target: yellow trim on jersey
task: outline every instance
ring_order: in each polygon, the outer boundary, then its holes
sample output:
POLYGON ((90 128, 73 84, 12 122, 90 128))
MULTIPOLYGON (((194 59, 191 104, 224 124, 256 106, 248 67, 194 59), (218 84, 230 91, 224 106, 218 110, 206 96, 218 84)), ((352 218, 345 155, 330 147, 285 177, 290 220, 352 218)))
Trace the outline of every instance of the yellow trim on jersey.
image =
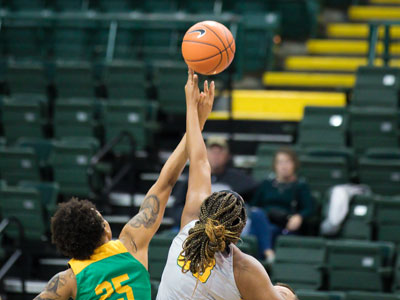
POLYGON ((115 255, 128 252, 126 248, 119 239, 115 241, 111 241, 95 249, 93 255, 87 260, 80 260, 72 259, 68 262, 70 266, 76 277, 83 269, 84 269, 91 264, 109 257, 115 255))

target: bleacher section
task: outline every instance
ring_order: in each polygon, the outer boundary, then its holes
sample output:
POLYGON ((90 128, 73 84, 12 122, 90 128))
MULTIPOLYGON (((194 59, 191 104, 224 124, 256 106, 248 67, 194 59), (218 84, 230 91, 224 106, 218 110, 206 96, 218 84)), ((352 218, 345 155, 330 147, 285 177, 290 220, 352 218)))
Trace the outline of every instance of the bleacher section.
MULTIPOLYGON (((20 221, 25 231, 25 260, 19 260, 5 278, 0 278, 0 298, 7 292, 7 299, 22 299, 21 270, 26 272, 26 299, 32 299, 54 273, 64 269, 67 262, 51 245, 49 221, 58 204, 74 196, 91 199, 102 209, 116 237, 124 224, 139 208, 145 193, 157 178, 161 166, 185 128, 184 86, 188 73, 180 52, 181 39, 188 27, 199 21, 210 19, 224 23, 234 34, 237 50, 233 64, 228 70, 213 78, 216 82, 216 102, 204 132, 205 138, 216 132, 229 138, 234 165, 252 174, 260 182, 272 173, 272 157, 281 146, 290 146, 297 152, 301 166, 299 176, 310 184, 315 201, 315 214, 302 231, 306 236, 281 236, 276 243, 276 262, 271 266, 264 263, 273 282, 284 282, 294 287, 301 300, 400 300, 400 113, 399 106, 400 84, 400 23, 390 26, 390 56, 384 57, 384 26, 378 29, 377 56, 369 64, 369 21, 398 20, 400 16, 400 0, 339 1, 297 0, 209 0, 195 1, 173 0, 0 0, 0 220, 13 217, 20 221), (346 183, 366 184, 371 188, 371 194, 353 196, 350 201, 348 214, 338 235, 330 240, 317 235, 319 223, 326 215, 329 196, 332 186, 346 183), (325 5, 339 10, 345 16, 326 23, 323 16, 325 5), (280 46, 290 40, 302 45, 303 50, 282 55, 280 46), (126 176, 114 185, 113 179, 126 176)), ((154 300, 173 235, 169 229, 174 223, 166 217, 149 248, 149 269, 154 300)), ((0 270, 10 251, 18 249, 19 230, 14 224, 0 234, 0 270)), ((244 236, 237 246, 247 253, 259 258, 257 243, 253 236, 244 236)), ((174 200, 171 196, 167 211, 174 200)))

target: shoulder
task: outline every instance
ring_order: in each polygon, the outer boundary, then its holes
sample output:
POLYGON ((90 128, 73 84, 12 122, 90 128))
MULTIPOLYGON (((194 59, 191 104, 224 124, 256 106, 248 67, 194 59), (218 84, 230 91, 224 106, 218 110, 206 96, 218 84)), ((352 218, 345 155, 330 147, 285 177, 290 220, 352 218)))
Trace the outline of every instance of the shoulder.
POLYGON ((265 269, 257 259, 249 255, 244 253, 236 246, 232 247, 233 251, 233 262, 235 279, 237 284, 242 283, 245 279, 250 279, 248 275, 253 274, 255 275, 260 272, 265 272, 265 269))

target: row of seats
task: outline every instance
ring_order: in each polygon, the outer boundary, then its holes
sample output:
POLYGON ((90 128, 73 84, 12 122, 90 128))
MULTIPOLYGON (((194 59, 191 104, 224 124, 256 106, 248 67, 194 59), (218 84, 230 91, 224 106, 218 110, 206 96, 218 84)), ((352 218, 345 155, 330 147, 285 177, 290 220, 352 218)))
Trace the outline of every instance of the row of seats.
POLYGON ((375 293, 369 292, 363 292, 353 291, 345 293, 341 292, 324 292, 318 291, 300 290, 296 292, 296 293, 300 299, 305 300, 398 300, 400 297, 396 294, 375 293))
POLYGON ((273 280, 290 284, 296 289, 304 289, 311 290, 324 289, 332 291, 348 291, 355 290, 362 291, 379 292, 399 291, 400 275, 400 263, 399 254, 395 261, 396 251, 394 245, 389 242, 370 242, 350 240, 325 240, 321 238, 282 236, 277 240, 276 251, 276 260, 273 266, 272 273, 273 280))
MULTIPOLYGON (((143 100, 117 100, 104 103, 105 101, 85 99, 67 99, 57 101, 54 107, 54 115, 50 118, 46 99, 42 97, 23 97, 17 98, 5 98, 2 102, 2 121, 4 132, 7 142, 11 144, 21 137, 42 138, 53 136, 57 138, 68 137, 93 137, 107 143, 124 131, 130 133, 134 138, 137 150, 143 150, 148 147, 152 146, 154 132, 157 130, 157 105, 149 101, 143 100)), ((125 151, 121 147, 118 151, 125 151)))
POLYGON ((180 48, 182 39, 187 29, 195 22, 211 19, 224 23, 232 29, 238 50, 234 62, 237 73, 265 69, 268 63, 272 63, 273 39, 279 28, 280 18, 274 13, 246 16, 229 15, 220 17, 212 15, 181 16, 177 15, 158 16, 151 18, 147 16, 132 17, 109 15, 103 15, 94 17, 90 14, 75 16, 44 15, 40 14, 28 17, 11 15, 2 18, 2 26, 0 32, 0 53, 2 57, 18 60, 47 60, 51 59, 92 61, 106 59, 110 61, 114 59, 121 60, 141 60, 149 63, 159 60, 167 60, 182 61, 180 48))
MULTIPOLYGON (((335 185, 356 182, 366 184, 371 187, 373 192, 384 195, 393 195, 400 194, 400 149, 396 148, 372 148, 363 154, 356 155, 353 149, 341 147, 326 147, 320 146, 304 148, 294 146, 293 148, 298 154, 301 167, 299 168, 300 175, 306 178, 317 198, 321 199, 329 188, 335 185)), ((272 160, 273 156, 278 149, 284 146, 280 144, 260 144, 256 153, 256 161, 252 171, 253 177, 259 180, 268 177, 272 170, 272 160)))
POLYGON ((43 9, 71 12, 93 10, 103 12, 125 12, 138 11, 150 13, 174 13, 178 11, 182 12, 195 13, 201 14, 208 13, 220 14, 222 12, 237 13, 242 15, 249 14, 258 14, 274 11, 282 16, 282 32, 284 36, 295 38, 303 38, 315 33, 317 26, 317 17, 320 7, 319 2, 315 0, 295 0, 285 1, 271 0, 265 1, 261 0, 241 1, 214 0, 200 1, 164 0, 152 0, 143 2, 136 0, 115 0, 111 2, 106 0, 59 0, 55 1, 41 0, 20 0, 14 1, 6 0, 2 0, 0 7, 14 11, 39 11, 43 9))

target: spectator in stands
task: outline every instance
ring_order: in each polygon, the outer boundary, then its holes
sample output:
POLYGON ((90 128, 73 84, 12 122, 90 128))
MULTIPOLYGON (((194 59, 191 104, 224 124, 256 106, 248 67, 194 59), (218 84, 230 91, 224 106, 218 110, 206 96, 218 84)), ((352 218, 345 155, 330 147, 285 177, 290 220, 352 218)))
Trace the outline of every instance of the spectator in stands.
MULTIPOLYGON (((231 155, 230 153, 228 144, 226 139, 220 136, 210 136, 207 140, 207 152, 212 174, 211 178, 212 182, 212 192, 218 192, 224 190, 233 190, 242 195, 246 200, 256 188, 257 184, 253 178, 242 171, 230 166, 231 155)), ((173 194, 175 198, 174 208, 171 216, 174 220, 176 225, 179 226, 183 208, 185 201, 188 184, 187 180, 184 182, 178 183, 176 188, 173 194)))
POLYGON ((256 233, 263 230, 268 239, 259 239, 260 246, 268 262, 272 262, 275 256, 273 248, 276 237, 282 234, 297 234, 305 219, 311 216, 313 212, 313 202, 309 186, 297 177, 296 173, 299 167, 299 163, 295 152, 288 148, 282 148, 275 153, 273 165, 275 175, 274 178, 264 180, 260 185, 254 196, 251 205, 261 209, 252 209, 251 213, 252 231, 256 233))

